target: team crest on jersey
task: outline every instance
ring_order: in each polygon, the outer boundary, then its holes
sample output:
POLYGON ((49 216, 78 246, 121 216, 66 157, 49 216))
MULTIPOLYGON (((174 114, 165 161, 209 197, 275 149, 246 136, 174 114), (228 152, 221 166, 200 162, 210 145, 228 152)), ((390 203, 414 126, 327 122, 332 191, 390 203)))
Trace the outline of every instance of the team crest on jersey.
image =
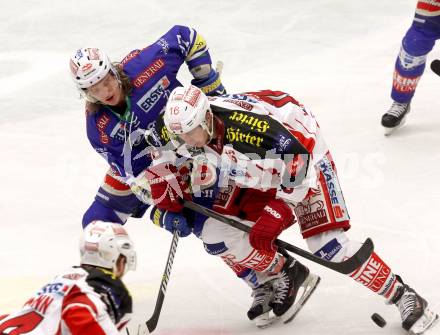
POLYGON ((278 137, 276 146, 277 146, 278 151, 282 152, 286 152, 287 147, 288 147, 292 140, 291 138, 287 138, 283 135, 280 134, 278 137))

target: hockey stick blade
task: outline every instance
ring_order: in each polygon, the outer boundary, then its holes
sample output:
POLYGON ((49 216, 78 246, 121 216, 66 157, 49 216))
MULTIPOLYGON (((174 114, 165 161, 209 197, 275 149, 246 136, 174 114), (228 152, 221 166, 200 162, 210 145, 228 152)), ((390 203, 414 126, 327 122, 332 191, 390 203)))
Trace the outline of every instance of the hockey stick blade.
MULTIPOLYGON (((360 249, 351 257, 344 261, 340 262, 331 262, 323 259, 307 251, 290 244, 284 241, 277 239, 275 242, 277 246, 323 266, 330 269, 343 274, 349 274, 357 269, 369 259, 374 249, 373 241, 369 238, 367 238, 360 249)), ((184 200, 184 207, 188 208, 198 213, 218 220, 245 232, 250 232, 251 227, 241 222, 224 216, 212 210, 190 201, 184 200)))
POLYGON ((178 231, 175 229, 172 240, 167 260, 166 265, 162 278, 159 291, 156 302, 153 314, 152 315, 149 320, 146 321, 146 325, 150 334, 156 329, 159 319, 165 297, 167 286, 170 276, 175 254, 176 252, 179 239, 178 231))
POLYGON ((436 59, 432 61, 430 65, 431 70, 436 74, 440 76, 440 60, 436 59))

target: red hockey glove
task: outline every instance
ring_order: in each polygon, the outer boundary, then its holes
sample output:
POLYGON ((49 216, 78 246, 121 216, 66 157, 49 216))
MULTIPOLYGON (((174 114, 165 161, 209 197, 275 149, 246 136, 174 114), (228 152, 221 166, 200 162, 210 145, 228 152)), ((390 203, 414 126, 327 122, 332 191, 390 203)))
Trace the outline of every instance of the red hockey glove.
POLYGON ((151 190, 151 196, 155 205, 159 208, 173 212, 180 212, 183 207, 183 203, 182 199, 189 199, 189 187, 187 183, 183 181, 175 166, 169 163, 164 163, 147 169, 145 175, 149 183, 151 190))
POLYGON ((276 249, 274 242, 282 231, 294 223, 294 216, 290 207, 281 199, 273 199, 267 203, 252 229, 251 229, 249 237, 250 243, 255 249, 267 251, 275 251, 276 249))

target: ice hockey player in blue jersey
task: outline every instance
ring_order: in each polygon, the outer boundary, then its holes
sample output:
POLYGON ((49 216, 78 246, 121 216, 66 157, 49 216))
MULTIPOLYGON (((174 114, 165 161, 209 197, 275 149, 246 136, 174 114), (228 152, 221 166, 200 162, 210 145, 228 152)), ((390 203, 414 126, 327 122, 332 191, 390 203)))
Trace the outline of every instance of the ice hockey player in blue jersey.
POLYGON ((427 55, 433 48, 436 40, 440 39, 440 0, 422 0, 417 2, 414 19, 411 26, 403 38, 401 48, 395 64, 391 97, 393 100, 392 106, 382 117, 381 123, 385 130, 385 135, 389 135, 393 131, 403 125, 410 110, 410 104, 415 92, 418 83, 425 69, 427 55))
POLYGON ((131 190, 129 180, 149 165, 150 160, 146 150, 148 142, 155 144, 164 125, 159 117, 163 112, 169 93, 176 87, 181 85, 176 76, 182 64, 186 63, 193 77, 192 84, 200 88, 208 95, 217 95, 226 93, 218 72, 211 67, 212 62, 205 39, 195 29, 176 25, 152 44, 142 49, 136 49, 127 54, 120 63, 112 63, 107 55, 98 48, 79 48, 70 59, 71 74, 78 89, 86 101, 87 136, 94 150, 107 160, 109 169, 94 201, 83 217, 83 227, 94 220, 100 220, 124 223, 130 215, 137 217, 142 216, 148 206, 141 202, 131 190), (146 129, 151 136, 144 137, 146 129))

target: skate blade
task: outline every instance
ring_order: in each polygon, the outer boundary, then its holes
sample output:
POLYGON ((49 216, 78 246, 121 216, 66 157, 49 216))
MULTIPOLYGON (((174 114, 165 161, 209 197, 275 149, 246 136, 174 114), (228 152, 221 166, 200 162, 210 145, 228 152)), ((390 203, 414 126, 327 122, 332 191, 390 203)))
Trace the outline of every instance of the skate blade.
POLYGON ((267 312, 259 316, 254 319, 255 325, 260 329, 264 329, 270 326, 276 319, 275 317, 270 316, 270 312, 267 312))
POLYGON ((422 317, 418 320, 416 322, 411 328, 409 332, 414 335, 430 334, 430 332, 426 333, 426 332, 434 327, 439 320, 439 315, 435 313, 432 311, 427 307, 422 317))
POLYGON ((303 292, 300 298, 297 302, 293 304, 291 308, 288 310, 280 317, 284 324, 291 322, 302 308, 308 300, 315 290, 318 285, 320 281, 320 277, 314 274, 310 274, 299 289, 303 288, 303 292))
POLYGON ((395 127, 390 127, 392 128, 387 127, 383 127, 384 129, 384 135, 387 136, 391 135, 393 132, 400 128, 406 123, 406 119, 407 115, 405 115, 405 117, 401 120, 400 124, 395 127))

